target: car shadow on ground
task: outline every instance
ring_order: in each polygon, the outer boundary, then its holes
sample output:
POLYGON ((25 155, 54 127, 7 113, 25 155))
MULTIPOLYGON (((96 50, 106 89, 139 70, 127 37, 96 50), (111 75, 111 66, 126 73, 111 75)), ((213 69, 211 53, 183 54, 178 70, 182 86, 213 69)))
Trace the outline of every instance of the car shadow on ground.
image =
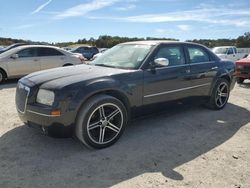
POLYGON ((247 88, 250 89, 250 82, 245 82, 241 84, 238 85, 243 88, 247 88))
POLYGON ((218 111, 211 111, 199 106, 193 107, 180 105, 176 107, 172 107, 161 113, 135 120, 128 126, 126 131, 122 138, 113 146, 102 150, 90 150, 80 144, 71 138, 65 139, 57 139, 44 136, 39 132, 25 126, 21 126, 11 130, 0 137, 0 187, 109 187, 143 174, 145 173, 160 172, 165 177, 180 181, 184 179, 183 175, 173 170, 177 167, 188 162, 222 144, 229 139, 243 126, 250 122, 250 112, 242 107, 231 104, 228 104, 224 110, 218 111), (238 116, 237 121, 235 116, 238 116))
POLYGON ((19 79, 11 79, 13 80, 8 80, 1 84, 0 85, 0 90, 4 89, 15 88, 17 84, 18 80, 19 79))

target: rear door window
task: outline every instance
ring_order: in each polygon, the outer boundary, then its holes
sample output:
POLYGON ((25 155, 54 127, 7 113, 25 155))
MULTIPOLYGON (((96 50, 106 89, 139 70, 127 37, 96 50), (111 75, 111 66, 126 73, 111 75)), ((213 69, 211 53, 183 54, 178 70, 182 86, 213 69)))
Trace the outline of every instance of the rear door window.
POLYGON ((202 49, 198 47, 188 47, 189 61, 194 64, 195 63, 209 62, 210 60, 208 53, 206 52, 202 49))
POLYGON ((38 48, 38 56, 60 56, 64 55, 64 54, 57 50, 52 48, 38 48))

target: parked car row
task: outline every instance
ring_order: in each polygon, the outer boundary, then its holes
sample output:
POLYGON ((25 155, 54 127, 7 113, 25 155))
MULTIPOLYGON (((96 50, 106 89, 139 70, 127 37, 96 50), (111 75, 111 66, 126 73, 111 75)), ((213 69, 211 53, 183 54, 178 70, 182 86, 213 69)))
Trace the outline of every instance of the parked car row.
POLYGON ((230 60, 236 63, 236 75, 237 83, 242 84, 246 79, 250 79, 250 54, 244 53, 239 53, 236 47, 232 46, 222 46, 220 47, 216 47, 211 50, 216 54, 216 55, 222 59, 225 59, 230 60))
POLYGON ((79 53, 83 55, 87 60, 91 60, 94 56, 95 55, 99 53, 99 52, 98 48, 91 46, 80 46, 75 48, 74 48, 71 50, 69 50, 73 53, 79 53))
POLYGON ((17 47, 8 47, 12 49, 10 49, 1 54, 0 55, 0 83, 7 79, 14 78, 19 78, 23 76, 31 73, 37 71, 58 67, 81 64, 84 63, 84 59, 82 55, 72 53, 56 47, 43 45, 20 45, 17 47))
MULTIPOLYGON (((235 64, 227 60, 222 60, 207 48, 201 45, 191 43, 159 41, 140 41, 120 44, 110 49, 90 63, 77 66, 65 67, 38 72, 33 73, 19 80, 16 91, 16 106, 20 118, 26 125, 39 127, 47 134, 60 130, 61 133, 68 133, 76 135, 80 142, 89 147, 101 149, 110 146, 116 142, 121 136, 124 131, 129 120, 151 108, 170 101, 181 100, 188 98, 203 99, 210 108, 217 110, 224 108, 227 103, 230 92, 233 88, 235 83, 235 64)), ((20 47, 10 53, 7 59, 15 61, 21 56, 16 52, 20 52, 20 47)), ((36 49, 32 54, 38 54, 40 50, 36 49)), ((64 53, 59 49, 54 48, 57 52, 64 53)), ((22 53, 25 55, 30 53, 22 53)))
POLYGON ((236 61, 241 59, 247 57, 248 54, 246 53, 239 53, 236 47, 234 46, 219 46, 221 47, 216 47, 211 50, 216 54, 216 55, 222 59, 226 59, 231 61, 236 62, 236 61))

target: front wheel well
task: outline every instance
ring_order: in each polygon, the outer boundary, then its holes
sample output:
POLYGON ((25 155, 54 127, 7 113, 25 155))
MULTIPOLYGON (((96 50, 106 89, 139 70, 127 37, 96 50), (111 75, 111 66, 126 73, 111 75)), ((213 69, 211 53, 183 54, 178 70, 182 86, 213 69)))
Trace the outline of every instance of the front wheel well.
POLYGON ((3 72, 3 73, 5 77, 6 80, 7 78, 7 74, 5 70, 4 69, 0 67, 0 71, 3 72))
POLYGON ((230 85, 231 81, 231 79, 228 75, 224 75, 220 77, 226 79, 229 83, 230 85))
POLYGON ((102 95, 102 94, 111 96, 118 99, 119 100, 123 103, 127 111, 128 117, 129 121, 130 120, 131 114, 130 107, 130 103, 127 97, 126 96, 126 95, 119 91, 113 90, 107 90, 99 92, 98 92, 91 95, 87 98, 86 99, 82 104, 81 104, 79 109, 81 109, 82 106, 91 98, 97 95, 102 95))
POLYGON ((125 106, 127 110, 127 112, 129 112, 130 106, 130 104, 126 96, 122 93, 118 91, 110 90, 106 91, 104 91, 103 94, 106 94, 114 97, 121 101, 125 106))

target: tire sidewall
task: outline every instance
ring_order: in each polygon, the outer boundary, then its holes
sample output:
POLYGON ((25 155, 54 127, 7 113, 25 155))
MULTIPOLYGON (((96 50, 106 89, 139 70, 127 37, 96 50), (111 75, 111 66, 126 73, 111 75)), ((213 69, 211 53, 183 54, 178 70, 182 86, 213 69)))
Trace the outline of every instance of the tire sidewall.
POLYGON ((103 148, 113 145, 121 136, 123 133, 126 126, 128 120, 127 116, 127 112, 125 107, 122 102, 115 98, 107 95, 100 95, 92 98, 88 100, 88 102, 82 106, 81 110, 79 111, 77 125, 76 131, 81 131, 77 133, 78 137, 83 143, 89 147, 100 149, 103 148), (94 142, 91 140, 87 131, 87 126, 89 117, 96 108, 105 103, 110 103, 114 104, 119 107, 122 112, 123 116, 123 122, 122 127, 120 131, 116 137, 110 142, 103 144, 98 144, 94 142))

